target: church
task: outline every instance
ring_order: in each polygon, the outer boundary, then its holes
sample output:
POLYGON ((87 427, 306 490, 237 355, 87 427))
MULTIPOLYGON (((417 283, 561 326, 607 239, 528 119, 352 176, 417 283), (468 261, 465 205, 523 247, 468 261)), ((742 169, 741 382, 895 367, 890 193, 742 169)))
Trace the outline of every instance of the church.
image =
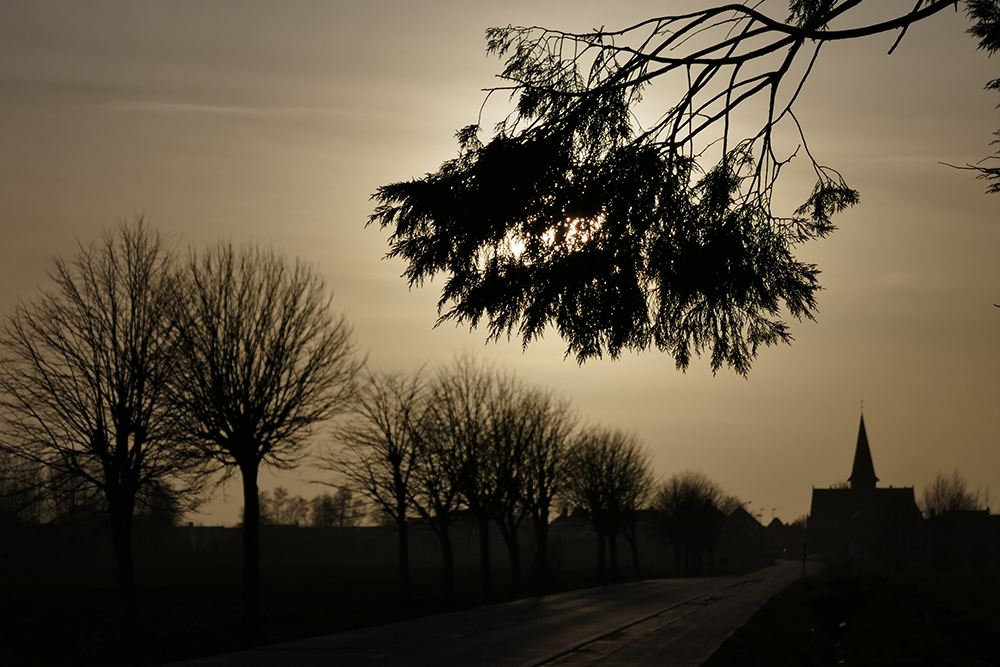
POLYGON ((919 567, 926 549, 921 513, 917 506, 913 487, 879 487, 862 414, 859 429, 852 469, 846 488, 813 488, 811 506, 807 527, 808 550, 833 563, 849 563, 868 569, 883 569, 904 570, 919 567))

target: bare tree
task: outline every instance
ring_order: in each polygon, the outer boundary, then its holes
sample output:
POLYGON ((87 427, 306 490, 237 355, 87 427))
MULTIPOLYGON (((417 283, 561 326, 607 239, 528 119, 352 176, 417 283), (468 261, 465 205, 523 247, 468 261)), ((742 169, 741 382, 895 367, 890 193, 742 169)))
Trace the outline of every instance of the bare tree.
POLYGON ((285 487, 277 486, 270 495, 267 491, 259 491, 258 495, 259 515, 259 525, 267 525, 298 526, 307 524, 310 511, 310 503, 300 495, 292 496, 285 487))
POLYGON ((220 465, 229 474, 240 472, 244 503, 243 540, 243 572, 247 628, 253 629, 260 621, 260 593, 258 473, 261 464, 287 469, 298 463, 307 440, 318 424, 346 410, 355 391, 355 377, 364 363, 356 355, 351 328, 343 315, 335 316, 322 279, 313 268, 297 260, 293 263, 273 251, 222 243, 201 253, 192 251, 182 276, 186 297, 176 310, 181 336, 182 363, 175 387, 179 405, 189 420, 189 434, 199 446, 202 458, 220 465))
POLYGON ((522 574, 519 535, 521 525, 529 511, 529 494, 531 490, 529 460, 529 450, 538 425, 532 421, 530 397, 534 394, 509 374, 498 378, 489 411, 486 445, 478 473, 489 480, 484 486, 492 491, 490 507, 491 517, 497 526, 508 552, 512 593, 520 592, 522 574))
POLYGON ((435 384, 429 414, 434 416, 436 433, 444 435, 440 443, 453 449, 464 504, 477 521, 480 541, 480 580, 482 596, 492 596, 492 578, 490 556, 490 522, 497 525, 509 556, 512 591, 519 591, 521 582, 519 529, 528 511, 528 457, 533 438, 540 437, 537 410, 532 414, 529 398, 532 394, 511 374, 478 363, 469 355, 456 359, 452 366, 442 369, 435 384))
POLYGON ((177 298, 171 258, 161 235, 149 227, 140 215, 133 222, 123 221, 92 244, 81 244, 72 261, 56 258, 49 274, 53 286, 43 290, 31 301, 19 301, 6 319, 0 339, 0 394, 6 428, 1 446, 12 456, 44 468, 48 473, 33 480, 58 504, 69 496, 97 495, 109 519, 119 584, 126 610, 134 605, 135 583, 131 544, 133 516, 156 484, 176 483, 179 492, 193 491, 198 462, 180 443, 166 386, 174 372, 178 338, 168 314, 177 298))
POLYGON ((957 469, 949 476, 939 471, 935 478, 924 490, 922 496, 921 509, 925 516, 939 515, 949 511, 962 510, 981 510, 986 508, 983 500, 979 491, 973 492, 968 487, 968 483, 957 469))
POLYGON ((637 529, 640 512, 648 508, 653 493, 654 479, 650 468, 648 451, 637 449, 631 451, 616 471, 620 481, 620 491, 618 505, 619 522, 618 527, 621 534, 629 545, 632 559, 633 575, 637 578, 641 578, 641 571, 637 535, 637 529))
POLYGON ((645 495, 637 490, 648 486, 650 474, 648 454, 635 436, 621 431, 591 426, 579 435, 568 451, 565 472, 564 492, 570 504, 584 511, 595 529, 598 540, 598 566, 600 579, 607 580, 609 564, 612 579, 618 579, 617 537, 621 533, 625 514, 639 510, 637 504, 645 495), (605 563, 605 543, 608 547, 609 563, 605 563))
MULTIPOLYGON (((288 508, 291 499, 290 495, 285 487, 275 487, 270 497, 270 507, 266 507, 261 497, 261 517, 270 516, 270 523, 274 525, 287 525, 288 508)), ((265 523, 262 519, 261 524, 265 523)))
POLYGON ((414 488, 413 476, 421 463, 421 439, 416 431, 426 408, 426 384, 421 372, 410 375, 392 374, 370 371, 359 389, 351 415, 336 428, 335 438, 340 448, 320 455, 320 467, 339 473, 355 488, 369 499, 381 513, 390 518, 396 527, 398 536, 399 581, 404 598, 409 595, 409 524, 414 488))
MULTIPOLYGON (((258 521, 260 525, 272 525, 276 522, 271 510, 273 503, 270 492, 262 490, 258 492, 258 521)), ((246 506, 241 508, 239 525, 242 526, 245 521, 246 506)))
POLYGON ((310 505, 308 501, 300 495, 290 497, 283 523, 286 525, 300 526, 304 526, 308 524, 310 509, 310 505))
POLYGON ((340 517, 343 516, 337 501, 331 493, 325 493, 313 497, 309 502, 309 525, 316 527, 336 527, 340 526, 340 517))
POLYGON ((535 538, 536 574, 543 588, 549 581, 548 534, 550 511, 563 483, 563 466, 567 446, 577 425, 577 419, 568 400, 558 398, 550 392, 532 388, 523 397, 520 411, 525 424, 526 445, 523 451, 522 496, 525 506, 531 517, 535 538))
POLYGON ((666 533, 673 547, 678 572, 687 575, 701 575, 704 571, 704 556, 712 552, 717 534, 726 516, 721 508, 739 504, 724 493, 721 487, 701 473, 689 471, 673 475, 658 489, 652 504, 654 509, 660 512, 664 518, 666 533))
MULTIPOLYGON (((426 522, 438 539, 442 554, 442 578, 445 595, 451 597, 455 591, 455 577, 454 556, 450 533, 450 529, 463 505, 462 480, 465 465, 460 451, 449 437, 440 415, 428 409, 414 429, 422 462, 410 472, 410 503, 418 516, 426 522)), ((431 400, 435 400, 433 393, 431 400)))
POLYGON ((308 503, 309 524, 318 527, 334 527, 349 528, 357 526, 365 517, 364 507, 351 489, 347 487, 341 487, 333 494, 326 493, 315 497, 308 503))
POLYGON ((40 524, 51 516, 51 503, 38 481, 47 474, 47 470, 36 462, 15 457, 7 450, 0 448, 0 527, 25 524, 40 524))
MULTIPOLYGON (((671 353, 680 369, 707 350, 714 370, 726 365, 745 375, 761 347, 792 340, 782 314, 811 319, 819 286, 817 266, 796 260, 796 246, 834 231, 833 216, 860 200, 837 171, 820 163, 808 146, 793 107, 825 43, 890 33, 901 39, 908 26, 958 4, 953 0, 921 0, 902 7, 890 19, 860 26, 863 0, 792 0, 789 4, 768 2, 718 4, 685 14, 657 16, 625 28, 578 33, 535 27, 505 27, 488 30, 488 51, 506 60, 501 85, 489 92, 510 95, 515 107, 484 144, 478 123, 458 130, 459 155, 425 177, 379 187, 370 222, 391 230, 389 255, 407 261, 405 275, 412 286, 443 272, 446 278, 439 303, 440 319, 488 325, 491 339, 516 333, 526 345, 553 324, 577 359, 654 348, 671 353), (815 175, 815 186, 795 210, 776 211, 771 198, 783 168, 801 151, 815 175), (648 87, 655 83, 679 94, 661 108, 640 107, 648 87), (782 153, 777 137, 783 134, 800 148, 782 153)), ((1000 48, 1000 12, 994 0, 966 0, 973 34, 990 54, 1000 48)), ((1000 169, 973 167, 988 179, 1000 178, 1000 169)))
MULTIPOLYGON (((460 500, 476 519, 479 531, 480 581, 483 597, 490 597, 492 590, 489 523, 496 513, 503 491, 490 468, 495 461, 491 456, 491 421, 497 416, 499 384, 501 380, 495 371, 479 363, 471 354, 457 357, 451 365, 441 367, 430 389, 430 396, 422 431, 427 439, 428 459, 436 462, 436 475, 449 478, 432 480, 422 475, 426 513, 430 497, 426 492, 433 489, 438 502, 453 490, 458 492, 455 508, 460 500)), ((448 533, 446 529, 439 537, 448 533)))

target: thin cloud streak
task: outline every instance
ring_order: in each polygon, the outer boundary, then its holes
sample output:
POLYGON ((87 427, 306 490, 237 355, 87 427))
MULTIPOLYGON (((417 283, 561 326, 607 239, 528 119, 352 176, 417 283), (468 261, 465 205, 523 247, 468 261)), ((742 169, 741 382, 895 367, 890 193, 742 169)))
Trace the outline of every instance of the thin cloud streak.
POLYGON ((101 107, 118 111, 177 114, 210 114, 268 116, 321 116, 344 117, 359 117, 365 115, 359 112, 327 107, 247 107, 178 102, 166 102, 135 100, 113 100, 100 105, 101 107))

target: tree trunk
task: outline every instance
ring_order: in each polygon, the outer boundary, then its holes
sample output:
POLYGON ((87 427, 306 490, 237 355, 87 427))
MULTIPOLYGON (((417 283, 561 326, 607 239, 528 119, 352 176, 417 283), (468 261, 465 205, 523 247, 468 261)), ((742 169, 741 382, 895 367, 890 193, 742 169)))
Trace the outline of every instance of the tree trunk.
MULTIPOLYGON (((115 560, 118 585, 124 607, 130 612, 134 609, 136 594, 136 587, 131 538, 132 520, 132 507, 110 506, 109 512, 111 536, 115 560)), ((118 501, 114 505, 125 505, 118 501)))
POLYGON ((435 531, 439 540, 442 553, 442 582, 444 595, 448 598, 454 597, 455 589, 455 576, 453 551, 449 533, 448 526, 444 526, 435 531))
POLYGON ((619 575, 617 545, 617 530, 609 530, 608 533, 609 558, 610 564, 610 573, 613 581, 618 581, 619 575))
POLYGON ((607 583, 607 571, 605 559, 605 532, 600 528, 595 525, 595 529, 597 536, 597 553, 598 575, 601 583, 607 583))
POLYGON ((111 536, 119 590, 122 619, 120 629, 122 643, 127 647, 135 647, 139 639, 140 627, 137 609, 136 585, 131 536, 134 500, 108 497, 111 536))
POLYGON ((511 590, 512 594, 516 596, 520 591, 522 580, 519 539, 518 533, 519 527, 519 522, 513 522, 502 521, 498 523, 500 532, 508 552, 510 564, 510 572, 511 590))
POLYGON ((492 584, 491 569, 490 548, 489 517, 477 517, 479 532, 480 564, 480 574, 481 596, 485 599, 490 599, 492 596, 492 584))
POLYGON ((393 463, 393 486, 395 494, 395 500, 396 510, 395 515, 398 537, 399 582, 402 599, 408 602, 410 594, 409 565, 409 551, 407 515, 407 503, 406 494, 404 490, 405 486, 397 458, 393 463))
POLYGON ((520 558, 520 549, 516 527, 510 533, 506 546, 508 551, 510 562, 511 590, 513 595, 516 596, 520 593, 522 578, 520 558))
POLYGON ((548 587, 550 581, 549 576, 548 531, 548 507, 536 509, 533 518, 533 524, 536 546, 535 566, 536 570, 536 575, 540 588, 544 590, 548 587))
POLYGON ((641 579, 641 575, 637 544, 637 538, 634 532, 633 533, 624 535, 629 545, 631 552, 634 576, 637 580, 641 579))
POLYGON ((244 505, 242 534, 243 548, 244 628, 249 638, 260 629, 261 622, 260 587, 260 511, 257 482, 258 469, 256 460, 240 466, 244 498, 244 505))
POLYGON ((398 537, 398 560, 400 592, 403 600, 408 600, 410 591, 409 580, 408 527, 405 514, 398 514, 396 522, 398 537))

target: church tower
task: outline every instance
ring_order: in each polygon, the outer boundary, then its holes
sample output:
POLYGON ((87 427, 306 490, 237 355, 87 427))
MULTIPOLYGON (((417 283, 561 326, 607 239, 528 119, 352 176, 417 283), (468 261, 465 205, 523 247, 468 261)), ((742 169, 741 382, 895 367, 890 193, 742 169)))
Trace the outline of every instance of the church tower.
POLYGON ((851 475, 848 480, 852 490, 875 490, 878 479, 875 474, 862 413, 851 475))
POLYGON ((811 509, 807 524, 808 545, 812 552, 824 554, 834 562, 856 562, 863 567, 897 568, 922 567, 926 560, 920 546, 924 537, 923 521, 915 500, 913 487, 878 488, 864 420, 862 413, 848 488, 813 488, 811 509))

